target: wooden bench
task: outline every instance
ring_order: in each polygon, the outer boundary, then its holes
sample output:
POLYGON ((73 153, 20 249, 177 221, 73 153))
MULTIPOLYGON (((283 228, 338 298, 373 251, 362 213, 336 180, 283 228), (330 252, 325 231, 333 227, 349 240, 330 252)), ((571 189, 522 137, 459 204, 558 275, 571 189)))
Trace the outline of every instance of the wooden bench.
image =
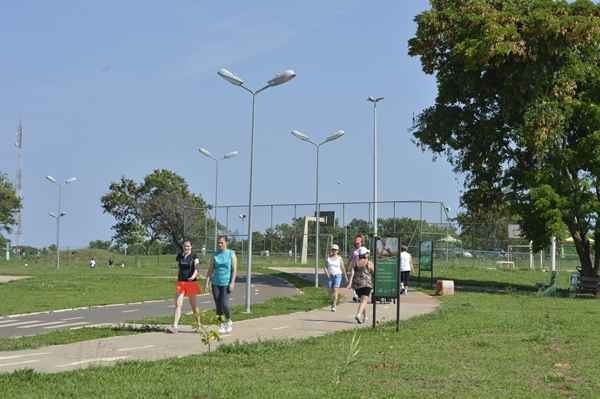
POLYGON ((600 290, 600 279, 595 277, 584 277, 580 276, 578 281, 576 293, 578 295, 590 295, 597 296, 600 290))

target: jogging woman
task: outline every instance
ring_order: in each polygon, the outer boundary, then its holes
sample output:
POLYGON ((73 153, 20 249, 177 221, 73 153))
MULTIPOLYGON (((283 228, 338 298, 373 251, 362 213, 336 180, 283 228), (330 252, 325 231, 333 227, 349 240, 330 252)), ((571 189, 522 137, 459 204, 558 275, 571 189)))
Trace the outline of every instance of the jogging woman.
POLYGON ((324 269, 327 279, 327 287, 330 291, 331 303, 331 311, 335 313, 338 297, 338 289, 340 288, 343 275, 346 279, 346 273, 343 260, 341 256, 339 256, 339 246, 336 244, 332 244, 330 248, 329 256, 326 260, 324 269))
POLYGON ((223 334, 232 332, 232 321, 230 316, 229 301, 229 295, 235 288, 235 283, 237 271, 237 259, 234 251, 227 249, 227 240, 225 236, 220 236, 217 240, 217 250, 212 257, 210 266, 206 276, 206 287, 207 291, 210 283, 212 286, 213 297, 216 307, 216 312, 217 316, 221 322, 219 326, 219 333, 223 334))
POLYGON ((368 260, 368 255, 370 251, 365 247, 361 247, 358 251, 358 259, 352 262, 350 282, 347 288, 353 288, 356 292, 359 298, 359 305, 355 320, 360 324, 367 321, 366 310, 368 301, 372 288, 372 280, 371 276, 374 270, 373 263, 368 260))
POLYGON ((190 241, 183 242, 183 252, 177 255, 176 259, 178 266, 178 279, 176 285, 176 290, 175 313, 173 326, 168 328, 166 332, 173 333, 177 333, 179 321, 180 321, 184 297, 188 297, 191 309, 195 316, 197 315, 196 296, 199 292, 199 287, 197 282, 199 261, 197 256, 192 253, 192 246, 190 241))

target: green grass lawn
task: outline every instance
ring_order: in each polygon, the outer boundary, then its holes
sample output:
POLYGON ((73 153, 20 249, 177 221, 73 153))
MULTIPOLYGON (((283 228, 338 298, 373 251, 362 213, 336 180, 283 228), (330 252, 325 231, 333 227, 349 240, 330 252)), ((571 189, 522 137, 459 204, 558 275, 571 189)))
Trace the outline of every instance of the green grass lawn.
POLYGON ((461 292, 457 296, 442 298, 442 306, 438 312, 401 323, 400 334, 395 333, 393 326, 359 331, 361 352, 346 364, 350 342, 354 332, 350 331, 300 341, 268 342, 246 345, 231 345, 220 348, 216 353, 156 362, 127 362, 116 366, 45 375, 22 371, 0 376, 0 384, 7 398, 30 397, 42 398, 81 397, 115 398, 138 397, 205 398, 210 364, 214 374, 213 397, 265 398, 270 397, 303 398, 310 397, 379 398, 597 398, 600 391, 599 359, 600 345, 595 327, 600 323, 600 311, 597 300, 561 298, 542 298, 534 295, 461 292))
MULTIPOLYGON (((63 253, 61 270, 55 270, 52 257, 18 259, 8 262, 0 260, 0 275, 28 275, 32 278, 0 284, 0 315, 15 314, 74 307, 168 298, 173 296, 176 273, 174 255, 148 256, 124 256, 98 250, 82 250, 75 254, 63 253), (125 261, 126 268, 115 267, 109 270, 106 264, 109 256, 113 256, 116 266, 125 261), (93 270, 89 269, 87 262, 92 255, 98 260, 98 267, 93 270)), ((494 289, 534 290, 536 282, 548 282, 549 275, 540 271, 487 269, 468 262, 461 264, 441 262, 435 265, 435 278, 448 278, 457 280, 457 284, 481 286, 485 285, 494 289)), ((254 264, 254 272, 266 272, 270 266, 286 267, 291 266, 301 266, 288 257, 257 257, 254 264)), ((560 287, 567 288, 569 273, 563 272, 559 274, 560 287)), ((240 275, 245 273, 245 258, 240 255, 240 275)), ((201 267, 204 272, 207 266, 202 261, 201 267)), ((428 276, 423 275, 424 282, 428 276)))

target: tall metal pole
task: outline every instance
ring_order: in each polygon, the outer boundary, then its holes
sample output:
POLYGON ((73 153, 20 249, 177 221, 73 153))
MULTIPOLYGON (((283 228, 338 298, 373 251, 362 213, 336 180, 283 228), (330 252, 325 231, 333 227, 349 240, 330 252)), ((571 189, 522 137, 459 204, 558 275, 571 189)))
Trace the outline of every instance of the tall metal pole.
POLYGON ((377 116, 376 107, 378 102, 384 99, 384 97, 374 97, 370 96, 367 100, 373 104, 373 225, 374 235, 377 236, 378 234, 378 167, 378 148, 377 125, 377 116))
MULTIPOLYGON (((15 145, 17 149, 17 160, 16 183, 16 193, 18 198, 23 202, 22 175, 22 153, 23 133, 22 124, 20 120, 17 130, 17 136, 15 145)), ((22 224, 22 208, 17 211, 16 217, 16 232, 15 236, 16 246, 19 255, 21 249, 22 233, 23 235, 22 224)))
POLYGON ((232 84, 239 87, 248 92, 252 95, 252 117, 250 163, 250 173, 248 217, 248 255, 246 296, 245 301, 246 312, 250 314, 251 296, 251 280, 252 258, 252 232, 253 222, 252 218, 253 204, 253 177, 254 155, 255 114, 255 99, 258 94, 266 89, 286 83, 295 77, 296 73, 292 70, 286 70, 278 74, 272 79, 261 89, 254 91, 244 86, 244 81, 240 78, 224 68, 218 71, 218 75, 232 84))
POLYGON ((252 233, 253 221, 252 217, 253 213, 253 178, 254 156, 254 145, 255 123, 255 100, 257 93, 252 92, 252 104, 251 127, 251 138, 250 161, 249 194, 248 217, 248 244, 247 269, 246 286, 245 311, 250 314, 251 310, 251 293, 252 295, 251 284, 252 258, 252 250, 253 246, 252 239, 252 233))
POLYGON ((373 217, 374 235, 377 236, 378 234, 378 205, 377 203, 378 199, 378 156, 377 123, 376 110, 377 102, 374 102, 373 105, 373 217))
POLYGON ((214 251, 218 250, 217 249, 218 224, 217 214, 218 196, 218 187, 219 165, 219 160, 215 158, 215 189, 214 212, 214 251))
POLYGON ((58 190, 58 202, 56 218, 56 269, 59 270, 60 266, 60 221, 62 212, 61 208, 62 194, 62 184, 57 182, 58 190))
POLYGON ((316 198, 315 202, 316 212, 316 231, 315 254, 315 287, 319 288, 318 287, 318 281, 319 259, 319 244, 320 222, 320 217, 319 194, 319 160, 320 146, 316 144, 316 198))

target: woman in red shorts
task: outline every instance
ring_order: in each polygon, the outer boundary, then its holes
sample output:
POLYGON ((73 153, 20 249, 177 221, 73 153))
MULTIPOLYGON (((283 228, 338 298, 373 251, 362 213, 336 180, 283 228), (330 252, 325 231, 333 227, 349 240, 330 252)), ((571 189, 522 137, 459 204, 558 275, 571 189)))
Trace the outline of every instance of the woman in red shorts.
POLYGON ((184 297, 188 297, 191 308, 195 316, 197 315, 196 296, 199 292, 199 287, 197 282, 197 278, 199 273, 198 267, 199 263, 198 257, 192 253, 192 246, 190 241, 183 242, 183 252, 177 255, 178 271, 178 279, 176 285, 176 294, 175 313, 173 326, 168 328, 166 332, 173 333, 177 333, 178 326, 181 314, 184 297))

